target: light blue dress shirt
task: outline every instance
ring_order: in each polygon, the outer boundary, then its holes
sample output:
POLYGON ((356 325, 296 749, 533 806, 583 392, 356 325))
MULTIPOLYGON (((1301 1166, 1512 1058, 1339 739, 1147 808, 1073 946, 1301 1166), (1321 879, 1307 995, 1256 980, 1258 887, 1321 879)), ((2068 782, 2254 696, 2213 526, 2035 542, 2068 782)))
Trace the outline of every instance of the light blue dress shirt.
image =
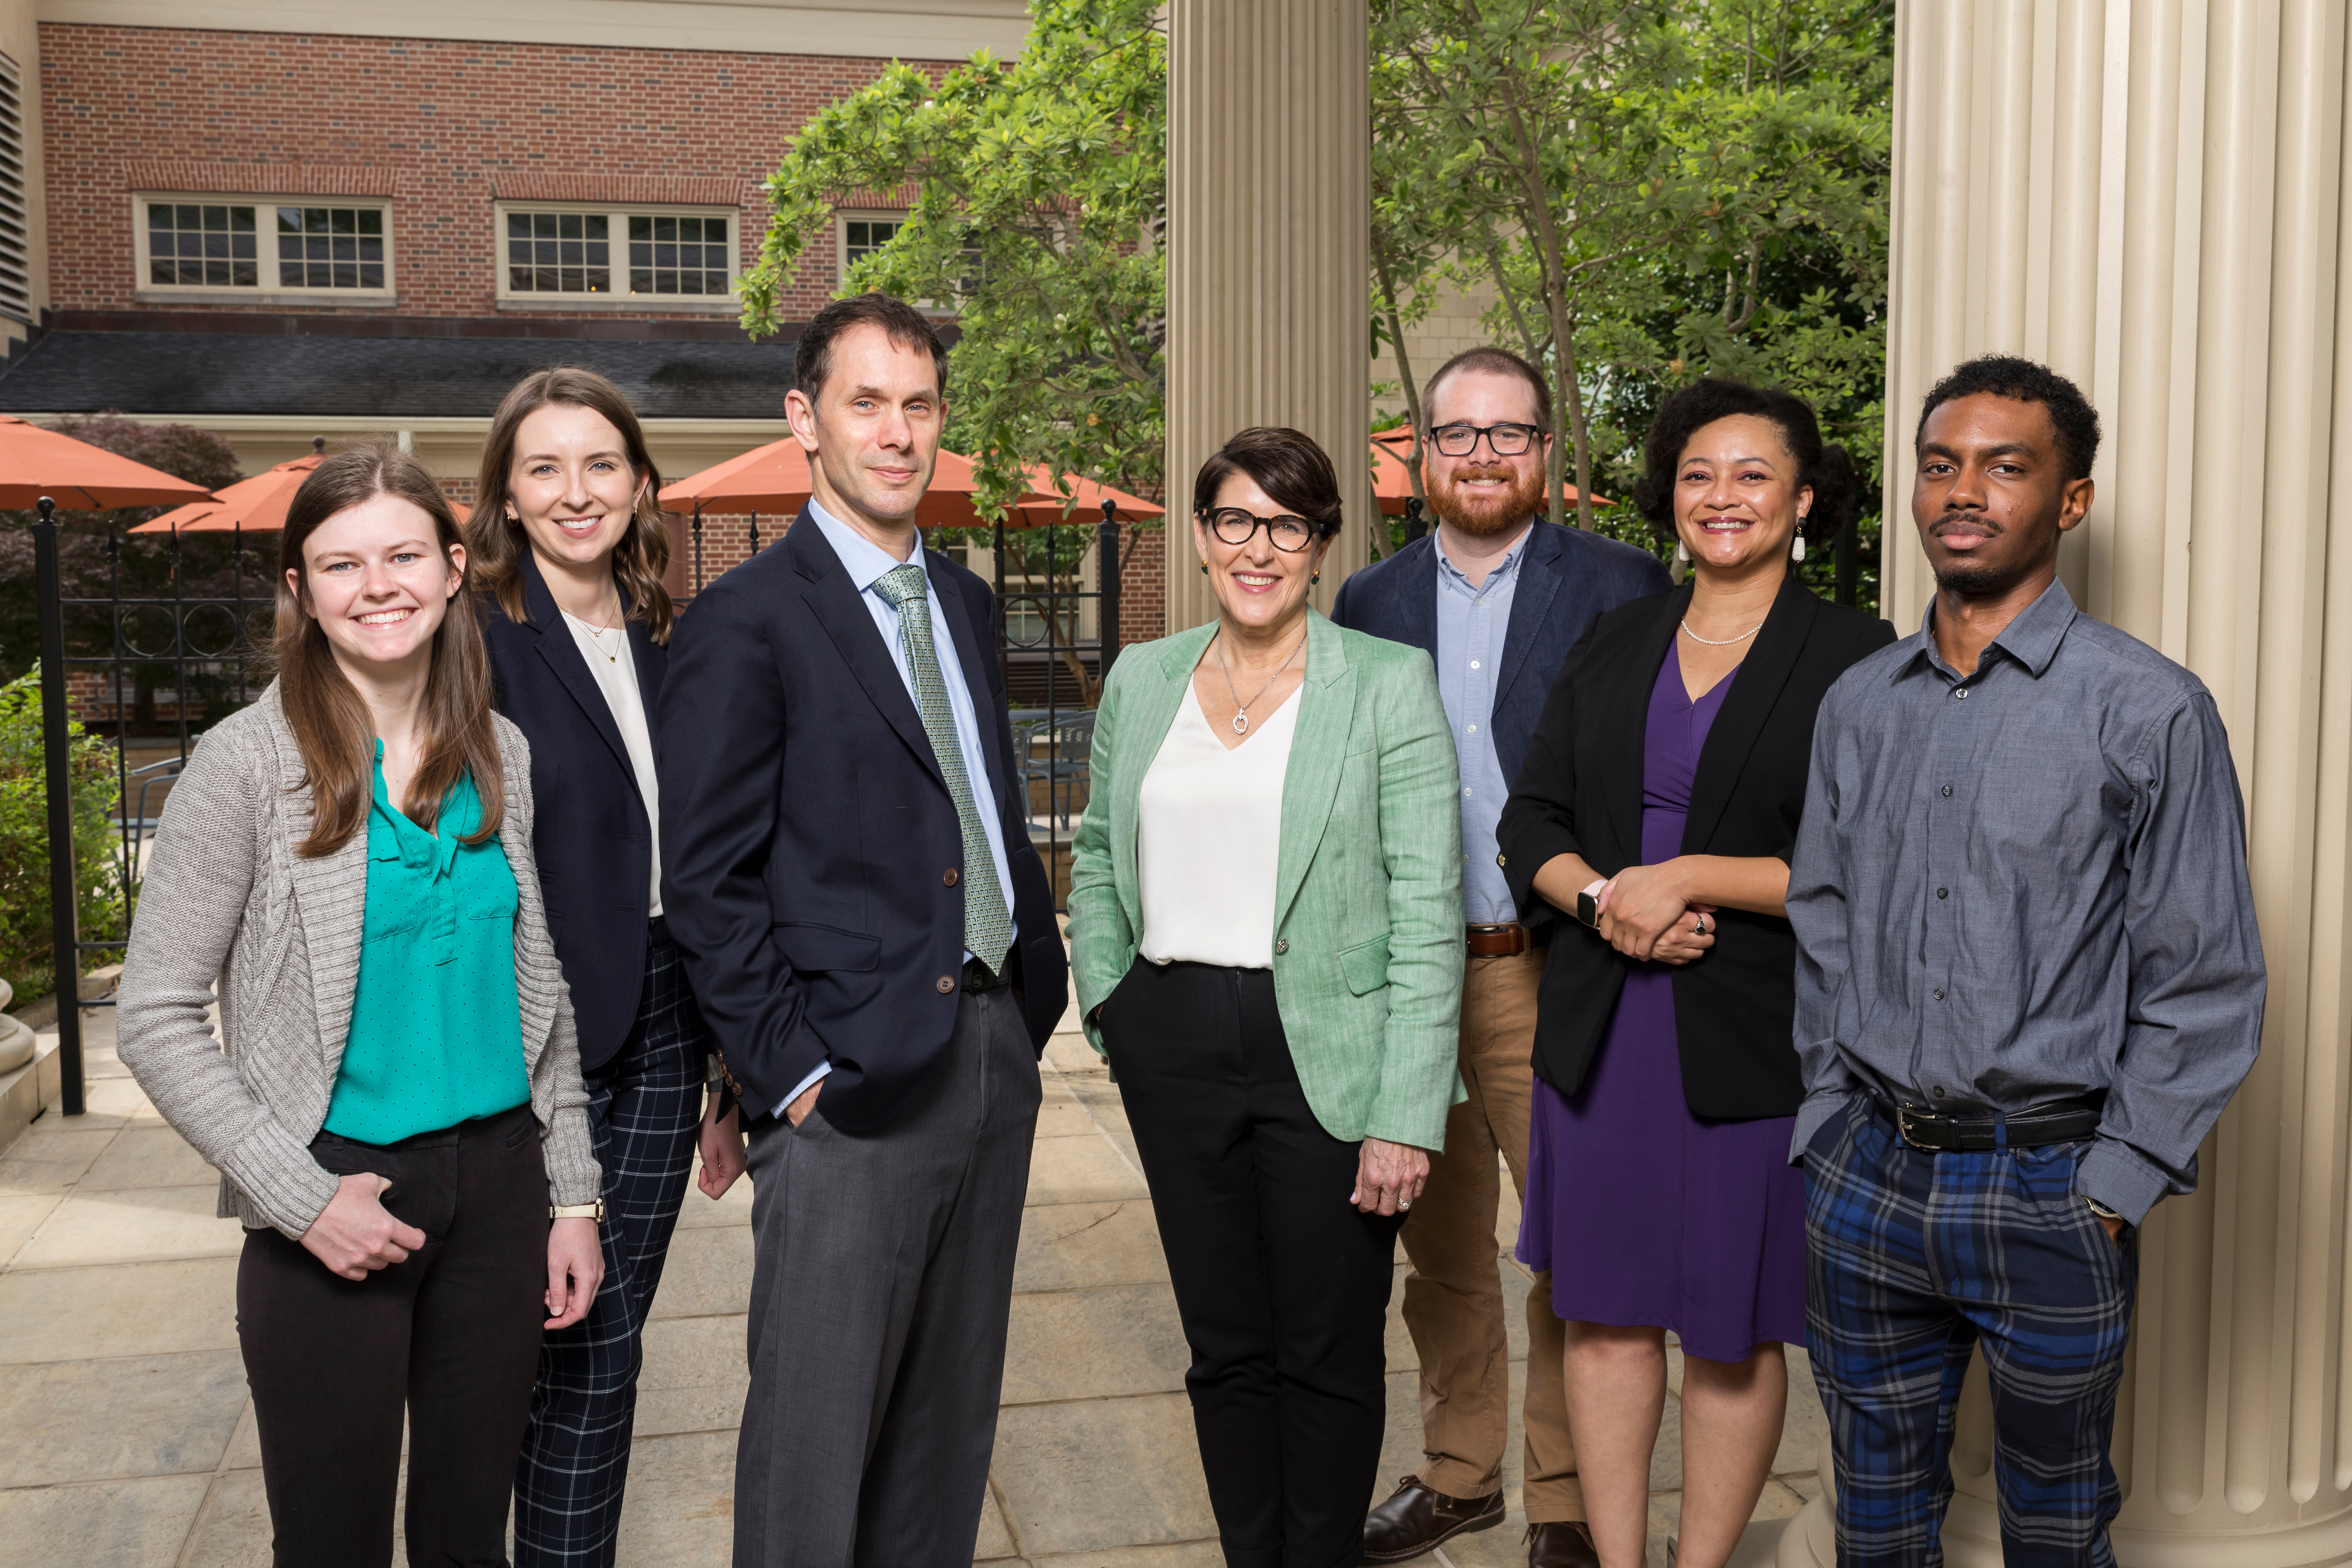
POLYGON ((1517 907, 1497 861, 1496 829, 1511 781, 1504 776, 1491 734, 1492 710, 1520 563, 1533 530, 1529 528, 1477 586, 1446 557, 1441 535, 1433 540, 1436 563, 1436 663, 1443 701, 1455 742, 1460 773, 1465 916, 1471 924, 1506 923, 1517 920, 1517 907))
MULTIPOLYGON (((934 645, 966 773, 975 793, 975 805, 1010 915, 1013 889, 999 815, 993 807, 992 778, 983 747, 982 723, 956 648, 957 629, 944 610, 935 587, 926 587, 934 645)), ((914 679, 900 631, 898 609, 875 589, 875 583, 902 563, 831 514, 813 498, 807 504, 808 516, 833 548, 871 616, 911 698, 915 695, 914 679)), ((781 1118, 789 1104, 831 1070, 822 1064, 778 1104, 774 1113, 781 1118)), ((925 570, 924 548, 919 533, 908 563, 925 570)))

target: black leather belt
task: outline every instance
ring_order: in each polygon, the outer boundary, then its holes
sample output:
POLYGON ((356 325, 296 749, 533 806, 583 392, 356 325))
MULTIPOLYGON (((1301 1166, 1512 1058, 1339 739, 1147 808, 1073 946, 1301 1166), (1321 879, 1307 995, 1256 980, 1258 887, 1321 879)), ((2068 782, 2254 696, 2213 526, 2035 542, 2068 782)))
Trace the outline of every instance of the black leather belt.
POLYGON ((1004 988, 1009 984, 1009 981, 993 973, 985 963, 976 958, 969 958, 963 963, 961 990, 969 993, 984 993, 1004 988))
POLYGON ((2042 1103, 2000 1119, 1989 1112, 1953 1113, 1938 1111, 1871 1096, 1869 1102, 1873 1116, 1908 1147, 1927 1152, 1990 1151, 1998 1147, 2032 1148, 2084 1140, 2095 1135, 2103 1115, 2104 1093, 2042 1103))

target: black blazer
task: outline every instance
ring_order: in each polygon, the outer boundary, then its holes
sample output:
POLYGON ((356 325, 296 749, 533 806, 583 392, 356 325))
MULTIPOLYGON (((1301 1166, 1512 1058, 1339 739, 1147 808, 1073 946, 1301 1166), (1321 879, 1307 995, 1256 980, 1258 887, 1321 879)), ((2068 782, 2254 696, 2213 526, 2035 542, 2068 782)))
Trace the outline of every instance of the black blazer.
MULTIPOLYGON (((753 1116, 768 1113, 820 1063, 832 1064, 820 1106, 828 1123, 852 1132, 879 1130, 921 1089, 946 1048, 958 1011, 964 931, 961 826, 914 702, 870 614, 830 544, 805 510, 781 542, 722 575, 681 614, 672 642, 659 742, 665 910, 730 1087, 753 1116)), ((992 649, 993 598, 979 576, 929 548, 923 556, 983 728, 988 776, 974 787, 1001 822, 1018 938, 1007 967, 1040 1053, 1066 1008, 1068 972, 1050 889, 1013 782, 1006 695, 992 649)))
MULTIPOLYGON (((484 626, 498 710, 520 727, 530 745, 535 852, 548 925, 572 996, 583 1070, 602 1067, 621 1049, 636 1018, 646 961, 653 842, 649 815, 612 711, 529 550, 518 561, 528 620, 511 621, 493 595, 484 595, 484 626)), ((648 725, 658 747, 658 705, 668 656, 638 619, 624 621, 648 725)))
MULTIPOLYGON (((1603 878, 1640 862, 1646 718, 1654 682, 1692 595, 1689 585, 1602 614, 1568 658, 1553 688, 1497 829, 1505 872, 1523 913, 1544 904, 1530 886, 1537 871, 1558 854, 1577 852, 1603 878)), ((1889 623, 1817 598, 1790 573, 1740 668, 1701 749, 1682 853, 1790 858, 1804 803, 1814 720, 1823 695, 1850 666, 1896 638, 1889 623)), ((1792 1038, 1795 939, 1788 920, 1726 909, 1714 918, 1721 937, 1703 959, 1671 971, 1685 1098, 1695 1114, 1730 1121, 1794 1115, 1804 1092, 1792 1038)), ((1537 1073, 1565 1095, 1577 1092, 1601 1043, 1631 962, 1580 922, 1562 919, 1552 937, 1540 992, 1534 1059, 1537 1073)))

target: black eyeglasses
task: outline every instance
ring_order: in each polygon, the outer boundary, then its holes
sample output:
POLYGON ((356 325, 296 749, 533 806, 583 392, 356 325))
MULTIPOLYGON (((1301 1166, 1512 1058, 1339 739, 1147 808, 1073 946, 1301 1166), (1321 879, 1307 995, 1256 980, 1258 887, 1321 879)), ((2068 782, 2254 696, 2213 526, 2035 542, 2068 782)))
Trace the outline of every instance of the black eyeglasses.
POLYGON ((1540 432, 1538 426, 1513 422, 1481 427, 1460 423, 1438 427, 1432 432, 1432 442, 1442 455, 1454 458, 1466 457, 1474 451, 1480 437, 1485 436, 1495 456, 1508 457, 1526 454, 1540 432))
POLYGON ((1307 549, 1316 537, 1316 526, 1304 518, 1287 514, 1262 518, 1242 508, 1225 508, 1203 511, 1212 531, 1221 542, 1233 546, 1247 545, 1262 524, 1276 548, 1286 552, 1298 552, 1307 549))

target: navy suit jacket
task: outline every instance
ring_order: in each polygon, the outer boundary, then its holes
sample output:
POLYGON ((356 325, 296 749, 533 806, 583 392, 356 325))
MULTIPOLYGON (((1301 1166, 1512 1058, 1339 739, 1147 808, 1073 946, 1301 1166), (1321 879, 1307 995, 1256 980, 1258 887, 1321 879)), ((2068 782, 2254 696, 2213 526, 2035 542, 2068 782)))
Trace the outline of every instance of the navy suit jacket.
MULTIPOLYGON (((520 727, 530 745, 535 852, 548 925, 572 999, 583 1068, 600 1068, 620 1051, 636 1018, 646 962, 653 843, 650 817, 612 711, 528 549, 518 561, 528 621, 513 622, 492 595, 485 595, 484 627, 498 710, 520 727)), ((639 619, 624 622, 650 732, 659 741, 657 711, 668 655, 639 619)))
MULTIPOLYGON (((805 510, 782 541, 718 579, 681 616, 672 640, 659 738, 665 910, 730 1087, 753 1116, 768 1113, 821 1062, 832 1065, 819 1105, 828 1123, 853 1133, 883 1128, 921 1088, 944 1056, 960 1004, 964 926, 961 823, 915 704, 871 616, 831 545, 805 510)), ((982 727, 988 778, 973 781, 980 808, 999 814, 1019 938, 1006 965, 1039 1052, 1066 1010, 1068 968, 1045 869, 1032 844, 1013 773, 1006 695, 993 648, 993 597, 980 577, 929 548, 923 553, 982 727)))
MULTIPOLYGON (((1506 637, 1490 721, 1493 742, 1505 778, 1516 779, 1555 678, 1568 654, 1598 616, 1628 601, 1666 592, 1673 585, 1663 563, 1646 552, 1603 536, 1538 519, 1526 543, 1506 637)), ((1433 531, 1350 577, 1341 585, 1331 618, 1340 626, 1418 647, 1436 657, 1437 556, 1433 531)))

